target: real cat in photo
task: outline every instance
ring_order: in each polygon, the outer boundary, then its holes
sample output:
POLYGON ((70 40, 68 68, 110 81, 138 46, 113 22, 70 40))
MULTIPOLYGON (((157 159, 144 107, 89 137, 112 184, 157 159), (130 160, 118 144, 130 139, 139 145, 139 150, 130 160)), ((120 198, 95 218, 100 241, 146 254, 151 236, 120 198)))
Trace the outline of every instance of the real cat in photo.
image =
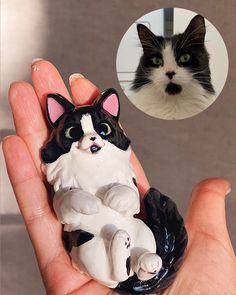
POLYGON ((209 61, 210 57, 205 45, 205 40, 206 28, 204 18, 197 14, 191 21, 184 32, 168 37, 157 36, 144 25, 139 23, 137 26, 138 35, 143 49, 143 54, 140 59, 138 67, 136 71, 135 78, 132 83, 130 99, 137 107, 146 113, 155 117, 163 119, 181 119, 190 117, 197 114, 207 108, 215 99, 215 92, 211 80, 211 73, 209 65, 209 61))

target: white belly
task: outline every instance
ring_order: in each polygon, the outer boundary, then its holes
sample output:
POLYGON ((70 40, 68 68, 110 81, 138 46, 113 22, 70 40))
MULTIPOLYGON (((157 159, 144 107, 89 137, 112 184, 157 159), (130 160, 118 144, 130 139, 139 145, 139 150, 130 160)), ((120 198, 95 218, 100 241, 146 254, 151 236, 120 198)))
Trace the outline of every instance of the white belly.
POLYGON ((102 205, 99 213, 92 215, 82 215, 82 218, 78 216, 78 224, 74 223, 73 225, 66 225, 65 228, 66 231, 72 231, 77 229, 81 229, 85 231, 89 232, 97 236, 103 236, 119 229, 123 229, 130 235, 131 241, 131 247, 142 247, 148 250, 153 253, 156 252, 156 245, 154 237, 152 232, 145 223, 141 220, 133 217, 129 217, 125 216, 106 206, 102 205))

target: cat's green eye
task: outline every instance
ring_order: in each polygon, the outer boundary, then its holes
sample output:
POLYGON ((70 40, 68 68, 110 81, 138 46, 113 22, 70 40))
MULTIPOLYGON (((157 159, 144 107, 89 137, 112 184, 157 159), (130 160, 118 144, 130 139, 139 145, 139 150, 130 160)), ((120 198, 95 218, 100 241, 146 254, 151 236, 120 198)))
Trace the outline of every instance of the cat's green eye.
POLYGON ((99 134, 104 137, 105 137, 111 134, 112 130, 109 124, 105 122, 101 122, 103 123, 100 123, 99 134))
POLYGON ((73 139, 72 130, 76 127, 72 126, 68 128, 65 130, 65 137, 68 139, 73 139))
POLYGON ((181 63, 186 63, 190 61, 191 57, 191 55, 187 53, 182 55, 181 55, 178 61, 181 63))
POLYGON ((154 57, 151 59, 153 64, 157 66, 162 66, 163 64, 163 59, 160 57, 154 57))

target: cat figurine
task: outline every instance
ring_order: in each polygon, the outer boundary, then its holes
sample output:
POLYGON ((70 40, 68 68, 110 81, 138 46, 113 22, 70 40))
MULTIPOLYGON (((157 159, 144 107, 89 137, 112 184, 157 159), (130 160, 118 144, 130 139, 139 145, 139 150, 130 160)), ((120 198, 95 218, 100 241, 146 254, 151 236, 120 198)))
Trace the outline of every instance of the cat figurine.
POLYGON ((136 291, 140 293, 160 288, 160 277, 173 276, 182 257, 186 244, 187 238, 182 219, 172 201, 154 189, 149 190, 146 205, 150 225, 133 216, 140 212, 140 199, 136 181, 136 176, 130 161, 131 150, 130 141, 118 123, 120 108, 118 93, 113 89, 108 89, 97 99, 93 105, 77 107, 59 94, 48 94, 46 108, 47 117, 54 130, 48 142, 41 151, 47 181, 52 185, 54 190, 53 206, 59 220, 64 226, 64 243, 73 260, 73 266, 87 273, 97 281, 111 288, 116 288, 123 291, 136 291), (179 250, 175 254, 176 244, 182 244, 179 250), (164 250, 163 258, 158 254, 162 254, 162 250, 164 250), (176 269, 172 269, 172 265, 176 265, 176 269), (174 238, 176 234, 180 236, 176 239, 174 238), (166 262, 171 257, 171 263, 166 262), (171 254, 168 259, 165 257, 171 254), (163 221, 158 220, 162 217, 163 221))
POLYGON ((137 24, 138 35, 143 49, 143 54, 140 59, 132 85, 129 97, 133 104, 146 113, 152 116, 163 119, 182 119, 190 117, 197 114, 207 108, 216 99, 214 88, 211 81, 211 74, 209 66, 209 55, 205 46, 205 38, 206 30, 204 18, 197 14, 190 22, 186 29, 183 33, 167 37, 157 36, 152 32, 143 24, 137 24))

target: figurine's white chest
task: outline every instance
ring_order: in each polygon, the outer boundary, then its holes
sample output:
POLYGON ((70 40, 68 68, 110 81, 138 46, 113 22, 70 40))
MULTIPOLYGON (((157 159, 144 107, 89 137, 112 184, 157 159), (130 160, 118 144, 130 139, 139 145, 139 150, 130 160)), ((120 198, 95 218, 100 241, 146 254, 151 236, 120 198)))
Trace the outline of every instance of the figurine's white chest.
POLYGON ((106 187, 115 183, 126 184, 136 189, 133 182, 135 175, 130 163, 130 155, 131 151, 130 148, 126 151, 121 150, 106 140, 104 147, 96 154, 87 153, 77 148, 77 143, 73 143, 70 152, 61 156, 54 162, 46 165, 46 173, 47 179, 54 188, 56 192, 59 188, 72 187, 80 188, 92 194, 96 194, 102 192, 106 187))
POLYGON ((131 149, 123 150, 108 141, 101 138, 101 137, 94 129, 92 118, 90 114, 84 114, 81 119, 81 125, 84 135, 80 140, 72 144, 69 152, 62 155, 54 162, 46 164, 46 176, 48 181, 54 188, 55 192, 62 188, 69 187, 80 188, 94 195, 101 194, 103 190, 106 190, 106 187, 118 183, 128 185, 136 189, 133 182, 135 175, 130 163, 130 159, 131 149))

